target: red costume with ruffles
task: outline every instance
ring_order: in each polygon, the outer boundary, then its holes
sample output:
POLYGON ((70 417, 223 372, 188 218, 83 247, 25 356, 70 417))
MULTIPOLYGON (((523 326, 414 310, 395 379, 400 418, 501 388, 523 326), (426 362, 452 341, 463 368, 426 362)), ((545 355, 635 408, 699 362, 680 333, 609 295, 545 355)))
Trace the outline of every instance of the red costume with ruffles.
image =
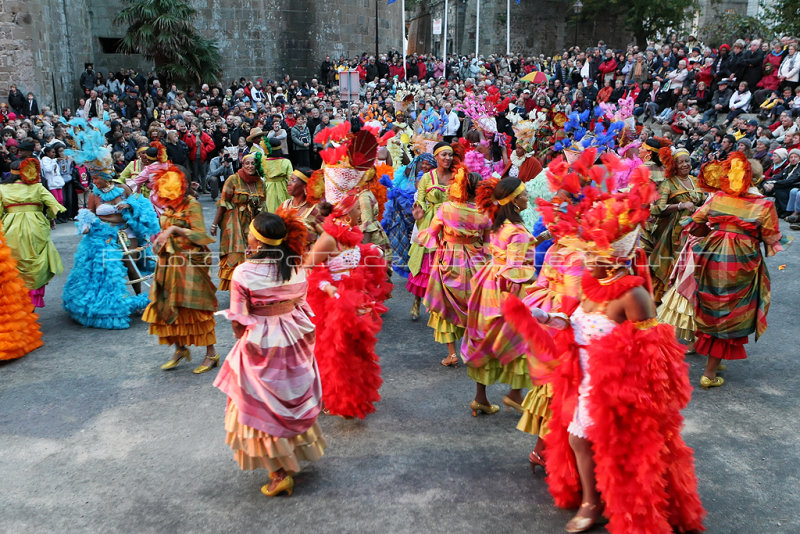
MULTIPOLYGON (((588 374, 590 388, 585 400, 589 423, 584 427, 594 455, 596 483, 605 504, 604 515, 609 518, 608 530, 612 533, 662 533, 702 531, 705 513, 698 494, 692 449, 686 445, 680 434, 684 422, 680 411, 687 406, 692 392, 682 346, 676 341, 673 329, 652 319, 638 323, 629 321, 613 326, 610 332, 592 336, 590 345, 578 345, 573 327, 579 325, 572 319, 571 326, 555 334, 557 365, 543 361, 554 370, 542 380, 553 385, 554 395, 550 405, 552 416, 545 439, 547 483, 557 506, 576 509, 581 503, 581 487, 574 454, 570 446, 568 426, 575 420, 581 382, 588 374), (580 351, 586 351, 584 356, 585 368, 581 367, 580 351)), ((523 303, 514 297, 504 308, 505 314, 531 345, 531 353, 538 354, 548 350, 542 342, 542 328, 532 317, 523 303)), ((598 303, 615 300, 634 287, 644 285, 646 280, 637 276, 627 276, 610 286, 602 286, 586 272, 582 281, 583 295, 598 303)), ((572 317, 580 304, 575 298, 564 298, 561 311, 572 317)), ((582 312, 584 316, 598 313, 582 312)))
POLYGON ((335 239, 341 253, 314 267, 308 278, 309 286, 307 300, 315 314, 313 321, 317 328, 315 354, 321 379, 323 402, 326 410, 333 415, 362 418, 376 410, 374 404, 380 400, 379 389, 382 383, 375 346, 382 323, 381 314, 388 310, 383 304, 393 288, 386 276, 386 263, 380 250, 373 245, 360 243, 364 234, 358 229, 336 221, 329 216, 323 225, 323 230, 335 239), (337 297, 330 297, 323 289, 327 282, 336 287, 337 297))

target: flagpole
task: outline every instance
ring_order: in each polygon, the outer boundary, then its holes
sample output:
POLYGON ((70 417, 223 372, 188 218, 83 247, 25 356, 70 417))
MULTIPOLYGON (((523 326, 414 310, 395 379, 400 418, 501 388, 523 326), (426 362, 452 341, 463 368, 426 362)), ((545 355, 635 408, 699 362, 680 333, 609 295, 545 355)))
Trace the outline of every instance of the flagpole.
POLYGON ((507 29, 506 56, 510 55, 510 1, 512 0, 507 0, 507 29))
POLYGON ((444 0, 444 8, 443 35, 443 46, 442 59, 444 67, 443 70, 442 77, 446 79, 447 58, 447 48, 448 26, 448 0, 444 0))
POLYGON ((402 57, 401 59, 403 67, 404 80, 407 81, 406 52, 405 20, 405 0, 401 0, 401 49, 402 57))
POLYGON ((476 0, 477 9, 476 12, 476 33, 475 54, 475 58, 478 59, 479 49, 479 42, 480 20, 480 0, 476 0))

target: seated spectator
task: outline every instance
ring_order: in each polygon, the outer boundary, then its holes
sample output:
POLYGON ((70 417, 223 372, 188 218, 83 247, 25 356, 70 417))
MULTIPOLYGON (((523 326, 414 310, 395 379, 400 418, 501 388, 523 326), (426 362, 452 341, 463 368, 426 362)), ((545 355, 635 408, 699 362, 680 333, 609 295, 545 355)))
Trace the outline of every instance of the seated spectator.
POLYGON ((729 102, 729 108, 730 110, 723 125, 727 126, 733 119, 741 114, 749 112, 750 103, 752 96, 748 89, 748 85, 746 81, 741 81, 739 84, 737 89, 732 95, 729 102))

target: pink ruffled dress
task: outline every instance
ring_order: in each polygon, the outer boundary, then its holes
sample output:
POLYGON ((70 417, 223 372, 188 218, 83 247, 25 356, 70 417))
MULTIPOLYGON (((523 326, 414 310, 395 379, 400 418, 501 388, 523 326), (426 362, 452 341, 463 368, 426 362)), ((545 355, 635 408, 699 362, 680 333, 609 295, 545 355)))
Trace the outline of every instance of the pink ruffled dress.
POLYGON ((218 313, 243 325, 246 329, 225 360, 213 385, 229 396, 225 419, 226 442, 234 451, 234 456, 242 469, 266 468, 272 473, 281 468, 291 473, 299 472, 299 460, 315 461, 322 456, 326 443, 317 421, 322 391, 316 362, 314 358, 315 327, 311 319, 313 314, 306 301, 307 283, 304 269, 296 270, 291 279, 285 282, 281 280, 275 260, 249 260, 236 267, 232 278, 230 308, 218 313))

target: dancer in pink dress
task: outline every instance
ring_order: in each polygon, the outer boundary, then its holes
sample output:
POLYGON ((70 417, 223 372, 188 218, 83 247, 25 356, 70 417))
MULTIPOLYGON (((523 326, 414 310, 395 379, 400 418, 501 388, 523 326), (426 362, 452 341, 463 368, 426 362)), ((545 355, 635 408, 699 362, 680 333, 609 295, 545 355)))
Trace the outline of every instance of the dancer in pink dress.
POLYGON ((291 496, 294 485, 293 474, 299 471, 299 460, 315 461, 323 455, 326 444, 317 421, 322 391, 316 362, 314 358, 315 332, 311 309, 306 302, 307 283, 304 269, 300 266, 306 238, 306 227, 295 211, 279 209, 278 214, 260 213, 249 227, 247 260, 235 268, 232 280, 230 308, 220 313, 232 321, 237 340, 213 384, 229 396, 225 419, 226 441, 234 451, 235 458, 243 470, 262 468, 269 470, 271 481, 260 490, 271 498, 284 492, 291 496))

